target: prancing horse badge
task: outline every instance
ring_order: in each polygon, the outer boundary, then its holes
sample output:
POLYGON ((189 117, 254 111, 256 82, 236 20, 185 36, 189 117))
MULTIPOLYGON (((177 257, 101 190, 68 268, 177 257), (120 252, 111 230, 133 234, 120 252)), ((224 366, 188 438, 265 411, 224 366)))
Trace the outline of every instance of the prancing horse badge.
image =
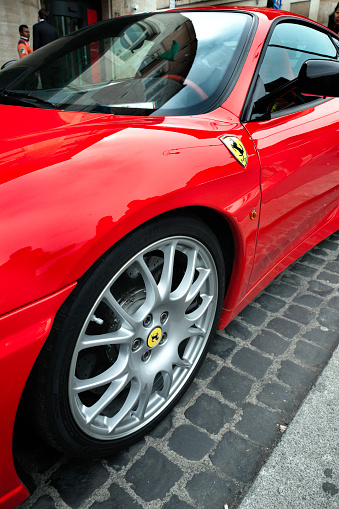
POLYGON ((235 136, 232 136, 224 135, 220 137, 220 139, 224 144, 239 163, 245 168, 247 164, 248 159, 246 150, 243 144, 240 140, 240 139, 235 136))

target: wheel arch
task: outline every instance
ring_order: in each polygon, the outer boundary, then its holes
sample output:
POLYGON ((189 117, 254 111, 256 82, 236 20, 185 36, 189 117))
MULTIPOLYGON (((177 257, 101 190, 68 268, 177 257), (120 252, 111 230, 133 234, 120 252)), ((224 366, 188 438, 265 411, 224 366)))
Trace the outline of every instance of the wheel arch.
POLYGON ((190 207, 189 211, 198 217, 208 225, 218 239, 223 254, 225 269, 226 280, 225 289, 226 293, 229 284, 234 264, 235 256, 235 243, 234 234, 229 223, 226 218, 216 211, 212 209, 204 207, 190 207))
MULTIPOLYGON (((85 279, 89 278, 92 273, 101 262, 104 257, 108 255, 113 248, 124 240, 129 235, 138 229, 159 219, 164 218, 180 216, 191 216, 199 219, 205 223, 213 232, 217 238, 223 254, 225 267, 226 281, 226 291, 230 280, 234 264, 235 256, 235 247, 236 243, 234 235, 234 231, 231 227, 229 221, 216 210, 203 206, 189 206, 171 210, 158 215, 142 223, 125 235, 115 243, 93 263, 81 277, 78 281, 79 284, 85 279)), ((67 298, 72 299, 72 294, 67 298)), ((77 288, 71 293, 76 292, 77 288)))

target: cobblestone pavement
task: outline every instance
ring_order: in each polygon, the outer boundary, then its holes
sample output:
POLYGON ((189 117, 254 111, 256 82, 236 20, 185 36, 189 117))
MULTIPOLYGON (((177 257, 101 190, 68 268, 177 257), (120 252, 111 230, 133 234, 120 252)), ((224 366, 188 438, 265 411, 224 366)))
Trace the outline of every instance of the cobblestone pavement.
POLYGON ((43 444, 29 432, 19 427, 15 455, 22 477, 31 493, 31 497, 21 505, 21 509, 74 509, 223 509, 226 503, 230 509, 236 507, 283 432, 281 427, 288 424, 339 342, 339 230, 301 258, 279 276, 224 330, 217 333, 204 364, 191 388, 170 415, 149 435, 139 443, 113 457, 88 461, 66 458, 43 444))

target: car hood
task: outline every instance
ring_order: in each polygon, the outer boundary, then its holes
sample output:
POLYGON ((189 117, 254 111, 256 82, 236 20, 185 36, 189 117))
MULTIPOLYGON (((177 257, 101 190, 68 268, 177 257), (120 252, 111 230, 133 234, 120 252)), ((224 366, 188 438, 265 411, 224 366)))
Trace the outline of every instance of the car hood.
POLYGON ((227 185, 219 201, 224 205, 228 194, 233 201, 242 195, 243 180, 251 187, 251 172, 245 172, 218 138, 226 133, 249 137, 234 116, 226 111, 214 111, 212 116, 169 118, 116 117, 105 115, 47 110, 9 106, 0 106, 1 119, 0 185, 1 221, 0 278, 2 285, 0 296, 0 315, 46 296, 76 281, 99 257, 128 232, 156 216, 177 208, 190 205, 215 206, 218 181, 232 175, 239 182, 236 193, 227 185), (17 118, 30 119, 17 122, 17 118))
MULTIPOLYGON (((201 144, 204 138, 209 145, 212 140, 219 145, 218 136, 228 130, 232 131, 238 127, 239 123, 234 115, 223 110, 221 114, 218 110, 207 116, 191 117, 134 117, 49 110, 42 109, 0 105, 0 112, 2 120, 0 127, 1 152, 0 157, 0 184, 36 170, 50 166, 74 157, 78 154, 119 132, 126 131, 131 143, 131 149, 140 143, 136 136, 133 140, 133 129, 138 136, 141 129, 151 131, 168 131, 188 135, 201 144), (24 119, 18 122, 17 118, 24 119)), ((138 150, 144 146, 144 139, 138 150)))
POLYGON ((30 172, 56 164, 66 159, 70 159, 82 151, 108 136, 132 126, 149 126, 161 123, 161 119, 135 118, 131 120, 127 117, 116 117, 112 122, 112 116, 83 113, 22 108, 13 106, 7 106, 1 105, 0 111, 3 121, 0 126, 0 138, 2 147, 0 157, 0 184, 30 172), (23 119, 30 118, 19 122, 12 120, 19 118, 23 119))

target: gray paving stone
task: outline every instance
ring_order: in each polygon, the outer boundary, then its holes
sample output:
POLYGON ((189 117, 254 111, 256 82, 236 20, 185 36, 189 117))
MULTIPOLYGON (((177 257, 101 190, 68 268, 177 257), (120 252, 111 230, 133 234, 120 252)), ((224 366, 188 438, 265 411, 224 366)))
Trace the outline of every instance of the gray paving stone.
POLYGON ((226 327, 225 332, 229 335, 234 338, 239 338, 243 340, 248 340, 251 338, 252 334, 250 330, 236 319, 235 319, 226 327))
POLYGON ((304 362, 313 366, 321 366, 325 365, 329 358, 329 352, 323 349, 304 341, 301 340, 297 342, 294 352, 295 357, 300 360, 304 362))
POLYGON ((310 387, 311 384, 315 377, 314 373, 305 369, 297 364, 289 360, 285 360, 281 362, 281 367, 279 370, 277 375, 278 379, 282 381, 291 387, 300 390, 305 390, 310 387))
POLYGON ((319 281, 313 280, 308 283, 308 291, 316 294, 322 297, 325 297, 333 293, 333 288, 330 286, 319 281))
POLYGON ((107 469, 103 467, 99 461, 89 461, 74 459, 69 459, 66 464, 62 465, 54 472, 50 478, 51 485, 58 491, 62 499, 72 508, 79 508, 83 499, 90 497, 93 491, 101 487, 109 477, 107 469))
POLYGON ((173 415, 169 414, 149 433, 149 435, 155 438, 162 438, 171 430, 173 426, 173 421, 172 416, 173 415))
POLYGON ((317 296, 308 294, 305 294, 300 296, 296 296, 293 300, 294 303, 299 305, 308 307, 313 309, 317 309, 321 306, 322 302, 323 302, 321 298, 317 296))
POLYGON ((101 502, 95 502, 89 507, 92 509, 142 509, 142 506, 135 500, 123 489, 114 483, 109 487, 109 492, 110 496, 108 500, 101 502))
POLYGON ((198 385, 194 381, 189 387, 182 397, 177 403, 174 411, 176 411, 176 409, 180 409, 190 404, 192 400, 195 396, 199 389, 198 385))
POLYGON ((46 495, 41 497, 31 506, 32 508, 33 509, 56 509, 56 506, 54 501, 50 496, 46 495))
POLYGON ((286 318, 297 322, 304 325, 307 325, 315 318, 316 314, 315 312, 298 305, 292 304, 283 313, 286 318))
POLYGON ((338 274, 339 272, 339 265, 338 261, 331 261, 326 264, 324 268, 326 271, 333 272, 338 274))
POLYGON ((332 330, 337 331, 339 330, 339 314, 337 311, 330 309, 325 308, 320 310, 319 314, 317 319, 320 325, 327 328, 332 330))
POLYGON ((212 359, 208 357, 204 359, 204 361, 198 372, 196 376, 197 379, 203 381, 211 377, 213 373, 214 373, 218 366, 217 362, 216 362, 212 359))
POLYGON ((213 434, 217 434, 225 424, 230 422, 236 411, 227 405, 222 403, 209 395, 203 394, 197 400, 194 405, 186 410, 185 415, 192 423, 200 427, 213 434))
POLYGON ((246 397, 250 391, 253 384, 253 381, 246 376, 242 375, 231 369, 227 367, 223 367, 213 378, 209 383, 208 388, 220 392, 224 398, 234 403, 243 401, 246 397))
POLYGON ((289 339, 292 339, 295 335, 299 333, 300 327, 296 324, 290 321, 283 318, 277 317, 272 320, 267 324, 267 328, 272 329, 276 332, 289 339))
POLYGON ((125 476, 126 481, 132 484, 134 491, 147 502, 158 499, 163 499, 170 490, 182 476, 182 470, 175 464, 169 460, 162 454, 151 446, 142 457, 137 460, 127 472, 125 476))
POLYGON ((108 466, 113 468, 117 471, 119 471, 126 466, 145 445, 145 439, 141 439, 140 441, 121 451, 107 458, 106 459, 108 466))
POLYGON ((338 295, 333 297, 328 301, 328 305, 331 309, 332 308, 336 310, 339 311, 339 297, 338 295))
POLYGON ((339 331, 334 331, 327 329, 322 331, 320 327, 316 327, 306 332, 302 337, 317 344, 323 348, 332 351, 336 345, 339 339, 339 331))
POLYGON ((333 240, 326 239, 325 240, 319 243, 318 245, 321 249, 325 249, 329 250, 333 252, 338 250, 338 245, 337 243, 332 241, 333 240))
POLYGON ((163 505, 163 509, 192 509, 193 506, 182 500, 178 498, 179 497, 175 495, 171 497, 171 498, 168 502, 163 505))
POLYGON ((298 290, 298 288, 296 288, 287 284, 273 282, 265 289, 265 293, 279 297, 282 299, 288 299, 294 295, 298 290))
POLYGON ((276 356, 282 355, 286 351, 290 344, 287 340, 282 338, 274 332, 264 329, 261 333, 252 340, 251 345, 266 353, 276 356))
POLYGON ((302 258, 302 262, 307 264, 312 265, 319 267, 320 267, 324 266, 327 262, 327 261, 321 258, 315 256, 311 253, 306 253, 302 258))
POLYGON ((238 315, 247 323, 252 325, 259 326, 263 324, 267 318, 267 313, 263 310, 253 306, 249 305, 238 315))
POLYGON ((267 370, 272 364, 272 360, 264 356, 258 352, 248 348, 244 347, 235 354, 232 360, 232 364, 239 369, 249 374, 258 379, 262 378, 265 374, 267 370))
POLYGON ((258 471, 266 455, 265 449, 242 437, 232 432, 227 432, 218 445, 214 453, 210 457, 213 465, 222 470, 225 475, 244 483, 249 482, 255 475, 258 471))
POLYGON ((272 382, 268 382, 264 387, 261 392, 257 396, 257 400, 261 402, 275 410, 279 410, 288 415, 292 413, 294 406, 294 402, 292 393, 291 389, 288 388, 278 383, 272 382))
POLYGON ((178 454, 189 460, 198 461, 202 459, 212 449, 215 444, 213 440, 209 436, 209 435, 197 429, 193 426, 184 424, 175 429, 168 443, 170 448, 178 454))
POLYGON ((267 447, 279 437, 279 433, 278 426, 279 418, 277 414, 258 406, 248 403, 243 407, 243 415, 240 421, 236 425, 236 429, 248 437, 255 442, 267 447))
POLYGON ((286 301, 276 297, 274 297, 271 295, 265 294, 261 294, 260 296, 256 298, 255 302, 261 306, 266 311, 275 313, 280 311, 286 304, 286 301))
POLYGON ((310 266, 299 263, 295 263, 289 268, 292 272, 304 277, 310 278, 314 277, 317 271, 317 268, 310 267, 310 266))
POLYGON ((287 272, 283 273, 282 278, 281 276, 281 281, 284 283, 294 286, 298 289, 302 286, 303 282, 303 279, 298 275, 288 270, 287 272))
MULTIPOLYGON (((328 251, 320 247, 314 247, 312 250, 312 254, 316 256, 318 256, 322 258, 327 258, 331 256, 331 253, 328 251)), ((320 246, 320 244, 317 245, 320 246)))
POLYGON ((338 284, 339 282, 339 275, 333 274, 332 272, 326 271, 322 271, 317 277, 318 280, 323 281, 327 283, 338 284))
POLYGON ((209 352, 214 355, 217 355, 223 359, 226 359, 233 351, 236 345, 236 342, 228 338, 216 334, 209 347, 209 352))
POLYGON ((200 507, 204 509, 222 509, 226 503, 230 507, 238 497, 240 490, 238 485, 234 481, 221 479, 215 473, 203 472, 196 475, 187 484, 186 488, 192 500, 196 502, 196 507, 200 507))

